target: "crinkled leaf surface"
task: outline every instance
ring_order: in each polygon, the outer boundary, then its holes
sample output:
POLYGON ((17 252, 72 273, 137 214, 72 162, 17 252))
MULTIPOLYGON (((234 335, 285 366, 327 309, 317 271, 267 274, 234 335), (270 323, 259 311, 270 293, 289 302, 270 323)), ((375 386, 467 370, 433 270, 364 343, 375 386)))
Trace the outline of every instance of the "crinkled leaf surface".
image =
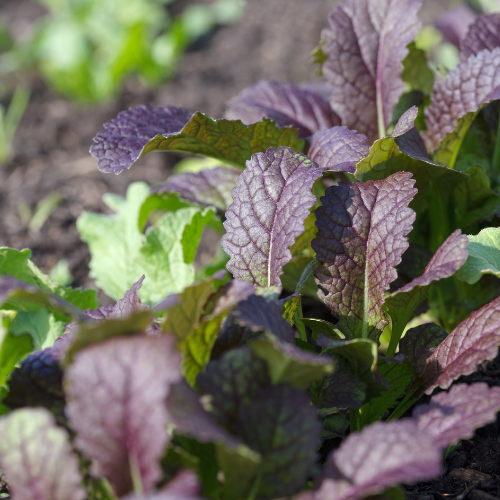
POLYGON ((318 356, 319 355, 304 351, 293 344, 279 340, 276 336, 267 335, 252 342, 250 346, 255 355, 263 359, 267 362, 270 377, 273 384, 286 383, 299 389, 307 389, 312 382, 323 378, 334 371, 335 366, 331 358, 318 356))
POLYGON ((75 444, 85 455, 92 459, 92 474, 106 476, 119 496, 132 491, 132 475, 139 475, 145 491, 149 491, 161 476, 159 462, 168 439, 166 428, 167 412, 164 403, 169 391, 169 386, 180 379, 180 357, 174 350, 172 337, 135 336, 127 338, 115 338, 96 346, 92 346, 78 353, 73 364, 66 370, 65 387, 68 400, 67 413, 71 426, 77 433, 75 444))
POLYGON ((9 391, 3 402, 11 408, 34 407, 43 407, 51 411, 58 419, 63 420, 65 400, 62 384, 63 373, 58 361, 56 351, 51 348, 35 352, 26 357, 17 368, 12 371, 9 383, 9 391))
POLYGON ((491 51, 500 46, 500 14, 496 13, 487 15, 479 15, 469 27, 466 36, 460 43, 462 61, 466 61, 470 57, 484 50, 491 51))
POLYGON ((271 80, 262 80, 255 85, 245 89, 237 96, 227 103, 226 117, 232 119, 240 119, 247 124, 259 121, 263 117, 271 119, 280 127, 291 126, 299 129, 299 137, 304 138, 323 128, 329 128, 340 124, 340 119, 333 111, 328 103, 318 94, 307 90, 302 90, 292 83, 282 83, 271 80))
POLYGON ((468 254, 466 262, 460 269, 457 274, 457 278, 472 284, 476 283, 481 278, 483 274, 492 274, 496 276, 500 276, 500 228, 489 227, 482 230, 476 235, 468 235, 469 245, 467 248, 468 254))
POLYGON ((386 127, 390 123, 392 110, 398 101, 405 87, 400 75, 403 69, 403 61, 408 53, 407 45, 413 40, 420 26, 417 14, 421 4, 421 0, 386 0, 382 3, 378 0, 349 0, 338 5, 329 18, 330 27, 322 31, 323 44, 322 49, 327 58, 323 65, 322 69, 331 89, 330 103, 333 109, 341 118, 343 124, 368 136, 370 142, 384 135, 386 127))
POLYGON ((369 154, 369 145, 366 143, 367 137, 343 126, 323 129, 315 132, 311 139, 311 144, 307 154, 310 159, 330 171, 345 171, 354 174, 356 170, 356 164, 369 154))
POLYGON ((426 267, 422 275, 386 297, 385 302, 393 324, 392 335, 396 337, 394 341, 398 341, 407 323, 412 317, 416 309, 427 296, 427 289, 431 282, 452 276, 463 265, 467 258, 467 250, 468 240, 467 236, 461 234, 461 230, 455 230, 445 241, 436 252, 426 267))
POLYGON ((500 387, 490 387, 485 383, 475 383, 471 385, 461 384, 453 385, 449 392, 442 392, 434 396, 429 404, 417 406, 413 412, 413 417, 417 422, 418 427, 432 435, 436 446, 443 448, 461 439, 471 438, 476 429, 496 420, 496 415, 500 408, 500 387))
POLYGON ((9 482, 9 490, 12 497, 21 500, 35 499, 44 500, 83 500, 87 497, 83 486, 77 458, 72 450, 67 432, 56 424, 55 420, 47 410, 30 408, 15 411, 5 416, 0 419, 0 465, 9 482))
POLYGON ((442 458, 440 449, 433 444, 433 437, 425 432, 419 430, 411 419, 385 423, 379 422, 365 428, 361 432, 351 434, 334 454, 327 465, 327 476, 315 496, 315 500, 325 500, 333 498, 337 500, 356 500, 371 495, 383 492, 387 487, 403 482, 408 484, 440 475, 442 458))
POLYGON ((211 361, 207 366, 205 371, 198 376, 197 384, 201 392, 211 396, 212 415, 217 423, 231 432, 235 433, 239 412, 242 406, 249 403, 257 392, 271 383, 269 376, 267 363, 253 354, 249 348, 239 348, 227 352, 219 359, 211 361))
POLYGON ((314 383, 310 390, 314 403, 317 408, 351 408, 360 409, 366 397, 367 384, 349 368, 347 361, 337 356, 334 373, 327 376, 322 380, 314 383))
POLYGON ((316 451, 319 445, 319 437, 321 425, 306 393, 282 383, 256 392, 250 404, 244 406, 240 414, 239 432, 246 444, 261 454, 260 482, 256 498, 270 499, 293 494, 304 484, 317 458, 316 451))
POLYGON ((407 356, 414 368, 416 373, 420 374, 426 363, 427 358, 431 355, 434 350, 448 335, 440 326, 432 323, 427 323, 410 329, 406 332, 404 337, 399 341, 399 352, 407 356))
POLYGON ((500 76, 500 47, 490 51, 483 51, 460 64, 455 70, 451 72, 443 79, 435 84, 430 106, 426 108, 426 119, 427 131, 422 135, 429 151, 435 151, 448 134, 453 133, 459 124, 459 120, 463 118, 469 113, 475 113, 487 102, 499 98, 500 76))
POLYGON ((30 259, 31 253, 30 249, 18 250, 5 247, 0 247, 0 276, 7 275, 11 276, 19 280, 39 288, 43 291, 55 294, 80 309, 94 308, 98 305, 96 297, 96 292, 93 290, 83 290, 79 288, 75 289, 57 284, 39 270, 30 259))
POLYGON ((237 178, 240 174, 242 170, 226 167, 216 167, 216 168, 204 170, 195 173, 191 172, 186 172, 171 176, 166 183, 153 189, 152 191, 161 193, 168 192, 176 192, 180 194, 181 199, 209 206, 214 206, 222 212, 225 212, 232 202, 231 191, 235 186, 237 178))
POLYGON ((244 171, 238 178, 236 187, 232 192, 234 202, 227 211, 224 226, 227 232, 222 238, 222 246, 231 258, 226 267, 237 278, 265 287, 281 284, 279 277, 283 271, 283 266, 292 258, 289 248, 304 230, 304 221, 309 214, 309 210, 316 202, 316 198, 311 191, 315 181, 323 174, 323 169, 300 153, 294 153, 290 148, 282 147, 276 150, 271 148, 266 152, 254 155, 244 171))
POLYGON ((428 359, 422 379, 428 381, 426 393, 430 394, 435 387, 448 388, 455 379, 462 375, 467 375, 473 372, 479 363, 486 360, 492 359, 496 356, 500 342, 500 297, 496 299, 475 311, 465 320, 458 325, 447 337, 444 341, 440 343, 428 359))
POLYGON ((280 129, 269 119, 247 126, 238 120, 215 120, 199 112, 193 114, 184 109, 171 106, 153 108, 147 105, 143 105, 136 108, 121 112, 118 117, 104 125, 104 129, 94 139, 95 144, 91 148, 91 154, 98 158, 98 168, 104 172, 118 174, 129 167, 140 157, 152 151, 176 151, 212 157, 224 162, 243 167, 252 154, 265 150, 270 147, 289 146, 298 151, 302 150, 304 142, 297 137, 297 130, 289 127, 280 129))
POLYGON ((415 214, 408 206, 416 191, 413 187, 414 182, 409 173, 401 172, 381 181, 357 183, 344 183, 328 188, 322 200, 323 206, 316 210, 318 233, 312 244, 321 267, 315 272, 319 282, 329 293, 324 299, 326 304, 339 318, 338 328, 349 338, 370 338, 377 340, 388 321, 382 309, 385 291, 397 276, 395 268, 408 245, 406 236, 412 228, 415 214))

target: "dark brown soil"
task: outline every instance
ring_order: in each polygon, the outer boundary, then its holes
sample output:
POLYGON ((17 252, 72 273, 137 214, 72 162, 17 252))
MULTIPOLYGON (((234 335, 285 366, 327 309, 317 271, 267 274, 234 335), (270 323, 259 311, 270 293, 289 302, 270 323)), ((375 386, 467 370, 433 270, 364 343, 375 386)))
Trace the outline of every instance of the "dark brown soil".
MULTIPOLYGON (((124 195, 128 184, 139 180, 154 184, 165 180, 180 155, 151 154, 143 158, 132 169, 117 176, 100 173, 88 151, 95 133, 121 110, 144 103, 154 105, 173 104, 204 112, 217 118, 222 116, 225 102, 245 87, 265 78, 298 82, 314 78, 314 69, 309 62, 309 54, 317 44, 321 29, 327 25, 327 14, 337 2, 330 0, 248 0, 247 15, 238 25, 221 28, 197 44, 185 55, 173 80, 154 90, 146 90, 135 80, 129 81, 117 99, 104 105, 82 107, 68 102, 55 94, 35 75, 27 76, 33 89, 30 103, 15 140, 13 159, 0 168, 0 246, 32 249, 34 262, 46 273, 62 258, 67 259, 77 286, 92 287, 94 282, 88 276, 89 251, 80 239, 74 223, 83 210, 108 212, 102 201, 102 195, 108 191, 124 195), (33 210, 40 201, 56 190, 63 199, 40 230, 30 230, 20 211, 25 203, 33 210)), ((461 442, 446 460, 444 474, 440 479, 408 487, 408 497, 423 500, 438 500, 444 497, 474 500, 500 498, 500 452, 499 421, 478 431, 473 439, 461 442)), ((1 0, 0 5, 0 18, 21 37, 43 11, 34 0, 1 0)), ((491 385, 500 385, 500 359, 482 365, 476 373, 466 378, 467 382, 485 381, 491 385)), ((421 16, 424 22, 429 22, 450 4, 450 0, 427 0, 421 16)))

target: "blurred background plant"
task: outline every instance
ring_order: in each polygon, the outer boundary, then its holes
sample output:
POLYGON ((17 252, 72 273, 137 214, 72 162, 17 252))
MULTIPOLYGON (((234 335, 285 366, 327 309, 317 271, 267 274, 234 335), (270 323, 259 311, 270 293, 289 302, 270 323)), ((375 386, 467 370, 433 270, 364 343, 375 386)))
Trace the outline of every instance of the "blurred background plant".
POLYGON ((37 0, 47 9, 47 14, 40 19, 26 39, 14 40, 6 26, 0 26, 0 77, 4 79, 30 68, 38 70, 53 89, 70 99, 85 103, 106 101, 116 96, 125 78, 133 74, 137 75, 144 84, 153 86, 163 82, 171 76, 177 61, 189 44, 209 32, 217 25, 235 22, 242 16, 244 8, 244 0, 216 0, 210 4, 169 0, 37 0))

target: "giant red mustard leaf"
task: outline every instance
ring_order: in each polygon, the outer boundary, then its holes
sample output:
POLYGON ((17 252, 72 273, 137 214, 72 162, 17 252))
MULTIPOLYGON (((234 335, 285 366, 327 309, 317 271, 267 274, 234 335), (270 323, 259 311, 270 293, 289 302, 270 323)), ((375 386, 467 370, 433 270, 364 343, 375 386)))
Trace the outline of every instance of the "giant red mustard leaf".
POLYGON ((432 434, 436 446, 443 448, 461 439, 471 438, 476 429, 496 420, 496 415, 500 408, 500 387, 489 388, 486 383, 476 383, 471 385, 461 384, 452 386, 449 392, 442 392, 434 396, 428 404, 417 406, 413 412, 413 417, 417 422, 418 428, 432 434))
POLYGON ((401 75, 404 59, 408 53, 407 45, 413 40, 420 26, 417 14, 422 0, 347 0, 338 6, 330 16, 330 26, 322 32, 323 51, 327 58, 322 67, 331 89, 331 98, 330 103, 333 109, 341 118, 343 124, 368 136, 370 142, 385 135, 386 129, 391 120, 392 109, 397 103, 405 88, 401 75))
POLYGON ((462 60, 466 60, 470 57, 484 50, 491 51, 500 45, 500 14, 497 13, 488 15, 479 15, 469 27, 467 33, 460 44, 462 60))
POLYGON ((311 191, 314 183, 322 174, 324 170, 300 153, 294 153, 291 148, 281 147, 277 149, 269 148, 266 153, 256 153, 248 163, 247 167, 238 178, 236 188, 232 190, 233 202, 226 213, 226 220, 224 226, 227 232, 222 238, 222 246, 231 258, 226 267, 237 278, 265 287, 281 284, 279 277, 283 272, 283 266, 292 258, 289 248, 304 230, 304 221, 309 214, 309 210, 316 202, 316 198, 311 191))
POLYGON ((418 429, 416 423, 408 419, 386 423, 376 423, 367 427, 360 432, 351 434, 333 455, 327 464, 326 477, 314 497, 315 500, 356 500, 371 495, 383 492, 386 488, 402 482, 411 483, 438 476, 441 470, 441 450, 434 444, 432 435, 418 429))
POLYGON ((86 456, 92 459, 92 474, 108 478, 119 496, 132 490, 139 480, 144 491, 149 491, 161 477, 159 462, 169 438, 166 430, 167 416, 165 401, 171 384, 180 379, 180 355, 174 351, 172 337, 135 336, 115 338, 95 346, 91 346, 77 354, 73 363, 66 371, 65 387, 68 401, 67 413, 71 426, 77 433, 75 444, 86 456))
MULTIPOLYGON (((426 121, 427 131, 423 133, 424 140, 429 151, 435 151, 448 134, 452 134, 459 125, 459 120, 465 117, 469 113, 475 113, 486 103, 500 97, 500 47, 490 51, 483 51, 460 64, 457 68, 435 84, 430 106, 426 108, 426 121)), ((467 123, 467 128, 471 121, 467 123)))
POLYGON ((57 425, 52 415, 45 409, 28 408, 14 411, 0 419, 0 466, 9 482, 9 491, 12 498, 23 500, 85 500, 87 496, 82 485, 82 479, 78 465, 78 460, 71 447, 67 431, 57 425))
POLYGON ((298 130, 289 127, 280 129, 269 119, 247 126, 238 120, 215 120, 199 112, 193 114, 182 108, 171 106, 153 108, 147 105, 143 105, 136 108, 121 112, 117 117, 104 125, 104 129, 97 134, 91 149, 91 154, 98 158, 98 167, 102 172, 118 174, 131 166, 140 157, 152 151, 178 151, 212 157, 218 160, 243 167, 252 154, 265 150, 270 147, 289 146, 296 150, 302 150, 304 142, 297 137, 298 130))
POLYGON ((172 191, 180 194, 181 199, 209 206, 213 206, 223 212, 225 212, 232 202, 231 191, 235 186, 237 177, 241 174, 241 170, 233 168, 217 167, 216 168, 204 170, 195 173, 191 172, 186 172, 171 176, 166 183, 153 189, 152 191, 162 193, 172 191))
POLYGON ((308 90, 302 90, 292 83, 282 83, 271 80, 262 80, 255 85, 244 89, 240 94, 229 101, 227 105, 226 117, 230 119, 239 119, 248 124, 259 121, 263 117, 271 119, 280 127, 291 126, 299 129, 299 137, 304 138, 323 128, 329 128, 340 124, 340 119, 321 96, 308 90))
POLYGON ((317 131, 311 138, 311 144, 307 154, 310 159, 316 162, 319 166, 331 171, 345 171, 354 174, 356 170, 356 164, 369 154, 369 147, 366 143, 367 139, 363 134, 359 134, 355 131, 351 130, 344 126, 338 126, 336 127, 328 128, 317 131))
POLYGON ((447 389, 455 379, 462 375, 467 375, 473 372, 479 363, 486 360, 493 359, 497 354, 500 343, 500 297, 496 299, 475 311, 465 320, 458 325, 447 337, 444 341, 439 344, 427 361, 427 365, 421 378, 428 381, 426 393, 430 394, 436 386, 447 389))
POLYGON ((408 206, 416 191, 413 187, 414 182, 409 173, 399 172, 383 180, 351 184, 344 183, 328 188, 322 200, 323 206, 316 209, 318 233, 312 245, 321 266, 315 273, 321 285, 328 293, 323 300, 339 319, 338 328, 349 338, 370 338, 377 340, 388 321, 382 309, 384 294, 393 280, 397 278, 396 265, 401 261, 401 256, 408 246, 406 235, 410 232, 416 214, 408 206))

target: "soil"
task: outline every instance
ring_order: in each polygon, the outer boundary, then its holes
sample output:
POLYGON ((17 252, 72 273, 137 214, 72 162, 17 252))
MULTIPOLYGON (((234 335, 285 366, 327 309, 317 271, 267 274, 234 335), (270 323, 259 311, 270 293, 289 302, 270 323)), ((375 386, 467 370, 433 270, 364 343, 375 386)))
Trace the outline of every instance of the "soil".
MULTIPOLYGON (((25 76, 32 89, 30 102, 14 142, 13 159, 0 167, 0 246, 32 249, 32 260, 47 274, 60 259, 67 259, 76 286, 94 287, 94 281, 88 276, 90 255, 86 246, 80 239, 74 223, 83 210, 110 213, 101 200, 106 191, 124 195, 129 184, 135 181, 144 181, 152 185, 163 182, 181 156, 177 154, 150 154, 141 159, 134 167, 118 176, 100 173, 96 167, 96 161, 88 152, 93 137, 102 127, 103 123, 115 117, 119 111, 145 103, 155 106, 171 104, 205 112, 216 118, 223 116, 225 102, 244 88, 266 78, 297 82, 314 79, 314 67, 310 64, 309 55, 317 44, 320 32, 327 24, 327 15, 337 2, 330 0, 248 0, 245 18, 236 25, 220 28, 195 44, 184 56, 173 79, 156 89, 145 89, 135 78, 128 81, 116 100, 102 105, 80 106, 65 100, 51 91, 36 74, 25 76), (61 201, 40 229, 30 229, 28 217, 21 215, 27 206, 33 211, 39 202, 54 192, 60 195, 61 201)), ((407 488, 408 498, 426 500, 455 497, 459 500, 485 500, 500 497, 500 420, 479 430, 471 440, 462 441, 448 456, 442 477, 435 481, 422 483, 407 488)), ((23 36, 44 11, 35 0, 1 0, 0 17, 19 37, 23 36)), ((498 358, 482 365, 476 373, 463 380, 469 382, 485 381, 490 385, 500 385, 500 362, 498 358)), ((423 23, 428 23, 445 10, 452 0, 426 0, 421 15, 423 23)), ((109 299, 100 292, 101 304, 109 303, 109 299)), ((189 1, 182 0, 181 6, 189 1)))

